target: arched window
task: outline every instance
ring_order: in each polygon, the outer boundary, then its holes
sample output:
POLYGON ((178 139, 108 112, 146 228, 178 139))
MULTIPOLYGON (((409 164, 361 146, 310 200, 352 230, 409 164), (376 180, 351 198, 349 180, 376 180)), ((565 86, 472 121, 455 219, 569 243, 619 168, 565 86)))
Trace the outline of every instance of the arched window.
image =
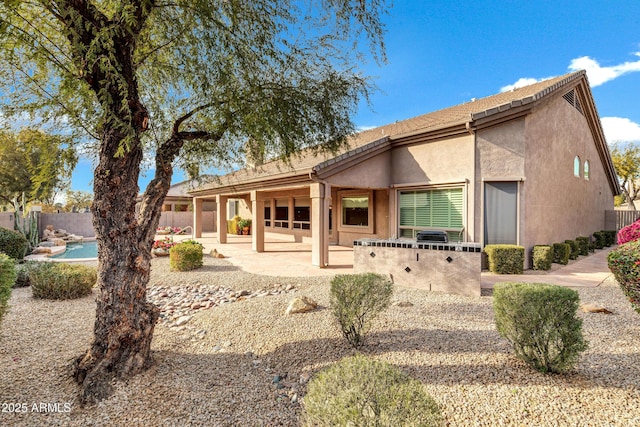
POLYGON ((574 160, 574 176, 579 177, 580 177, 580 173, 581 163, 579 156, 576 156, 574 160))
POLYGON ((587 159, 584 163, 583 172, 583 176, 585 180, 589 180, 589 169, 590 165, 588 160, 587 159))

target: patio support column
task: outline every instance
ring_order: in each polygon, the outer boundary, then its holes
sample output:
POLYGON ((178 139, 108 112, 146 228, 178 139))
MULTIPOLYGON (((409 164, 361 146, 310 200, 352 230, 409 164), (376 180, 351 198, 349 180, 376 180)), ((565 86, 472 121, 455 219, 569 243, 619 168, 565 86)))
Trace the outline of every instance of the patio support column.
POLYGON ((193 238, 202 238, 202 221, 203 199, 193 198, 193 238))
POLYGON ((216 195, 216 227, 218 231, 218 243, 222 244, 227 243, 227 224, 226 220, 227 206, 228 196, 216 195))
POLYGON ((331 188, 329 183, 323 183, 315 182, 310 185, 311 211, 312 249, 312 265, 318 266, 322 268, 326 267, 329 263, 329 213, 331 188))
POLYGON ((251 201, 252 219, 251 229, 252 241, 252 250, 258 252, 264 252, 264 207, 262 193, 257 191, 251 191, 250 196, 251 201))

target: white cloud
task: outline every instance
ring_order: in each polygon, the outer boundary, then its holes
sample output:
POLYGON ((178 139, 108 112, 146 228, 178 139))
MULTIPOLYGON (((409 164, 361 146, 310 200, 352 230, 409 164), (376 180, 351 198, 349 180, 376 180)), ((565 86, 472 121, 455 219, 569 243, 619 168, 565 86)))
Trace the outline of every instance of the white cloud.
MULTIPOLYGON (((572 59, 568 67, 569 71, 573 72, 581 70, 586 70, 589 82, 591 87, 596 87, 627 73, 636 72, 640 72, 640 59, 636 61, 628 61, 621 64, 610 66, 601 66, 598 61, 588 56, 581 57, 572 59)), ((529 85, 548 79, 553 77, 539 78, 524 77, 517 80, 515 83, 501 87, 499 92, 505 92, 529 85)), ((633 54, 640 58, 640 51, 633 54)))
MULTIPOLYGON (((628 73, 640 71, 640 60, 622 63, 622 64, 605 67, 601 66, 597 61, 587 56, 572 59, 568 68, 572 71, 586 70, 590 85, 595 87, 628 73)), ((640 57, 640 51, 633 54, 638 57, 640 57)))
POLYGON ((634 122, 627 118, 615 117, 602 117, 601 122, 606 139, 609 144, 617 142, 640 142, 640 124, 634 122))
POLYGON ((526 86, 537 83, 537 82, 548 79, 548 78, 537 79, 535 78, 526 77, 518 79, 514 84, 504 86, 500 88, 500 93, 509 91, 526 86))

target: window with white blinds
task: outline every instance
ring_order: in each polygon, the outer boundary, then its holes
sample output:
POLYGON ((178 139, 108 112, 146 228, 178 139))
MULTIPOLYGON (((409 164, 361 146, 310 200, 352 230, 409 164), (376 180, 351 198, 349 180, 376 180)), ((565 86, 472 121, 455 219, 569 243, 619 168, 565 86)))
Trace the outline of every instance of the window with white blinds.
POLYGON ((463 188, 432 189, 426 190, 404 191, 398 192, 400 236, 413 238, 418 231, 426 229, 439 229, 449 232, 451 241, 459 240, 459 234, 463 227, 463 188))

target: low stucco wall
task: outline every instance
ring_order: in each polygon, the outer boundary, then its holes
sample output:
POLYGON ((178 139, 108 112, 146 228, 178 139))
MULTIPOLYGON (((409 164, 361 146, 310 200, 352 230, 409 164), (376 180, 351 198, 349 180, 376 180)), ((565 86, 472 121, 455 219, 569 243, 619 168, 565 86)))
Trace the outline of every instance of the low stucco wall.
POLYGON ((13 230, 14 226, 14 213, 12 212, 0 212, 0 227, 9 229, 13 230))
POLYGON ((481 274, 481 247, 478 243, 444 244, 432 244, 407 241, 378 240, 374 241, 359 240, 354 242, 354 273, 372 272, 390 276, 394 284, 415 288, 446 293, 470 296, 480 296, 481 290, 480 282, 481 274))

